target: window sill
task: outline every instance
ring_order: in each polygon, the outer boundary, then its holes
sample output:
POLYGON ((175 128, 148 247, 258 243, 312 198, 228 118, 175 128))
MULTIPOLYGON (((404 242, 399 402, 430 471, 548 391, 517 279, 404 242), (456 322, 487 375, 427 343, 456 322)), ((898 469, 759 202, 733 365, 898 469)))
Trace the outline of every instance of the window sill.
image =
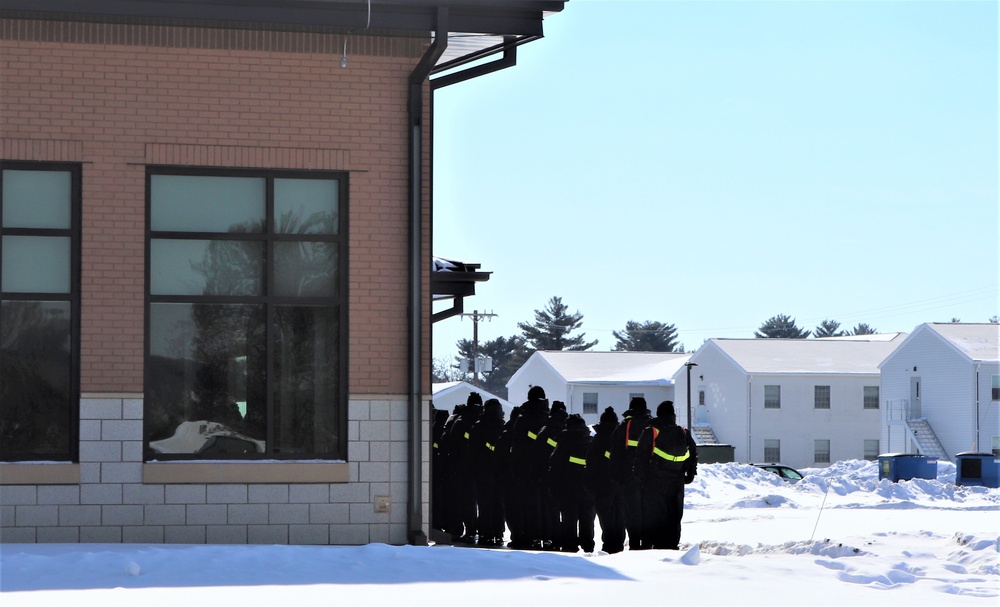
POLYGON ((252 484, 349 483, 349 465, 345 462, 274 462, 165 462, 147 463, 143 465, 143 482, 150 484, 158 483, 169 484, 229 484, 233 483, 252 484))
POLYGON ((27 463, 20 462, 16 463, 0 463, 0 486, 5 485, 76 485, 80 483, 80 465, 73 463, 47 462, 35 462, 27 463))

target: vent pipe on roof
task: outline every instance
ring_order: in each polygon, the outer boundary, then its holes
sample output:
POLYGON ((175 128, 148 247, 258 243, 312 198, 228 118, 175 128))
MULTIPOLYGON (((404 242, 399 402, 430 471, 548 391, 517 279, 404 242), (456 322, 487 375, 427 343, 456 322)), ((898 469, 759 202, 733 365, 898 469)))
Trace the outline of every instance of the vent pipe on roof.
POLYGON ((423 274, 427 268, 423 262, 422 213, 423 99, 424 85, 434 65, 446 49, 448 42, 448 8, 438 7, 434 40, 410 75, 408 85, 409 173, 409 309, 408 436, 407 541, 414 545, 427 545, 427 535, 423 530, 422 425, 424 417, 422 395, 423 381, 423 359, 422 355, 423 333, 423 274))

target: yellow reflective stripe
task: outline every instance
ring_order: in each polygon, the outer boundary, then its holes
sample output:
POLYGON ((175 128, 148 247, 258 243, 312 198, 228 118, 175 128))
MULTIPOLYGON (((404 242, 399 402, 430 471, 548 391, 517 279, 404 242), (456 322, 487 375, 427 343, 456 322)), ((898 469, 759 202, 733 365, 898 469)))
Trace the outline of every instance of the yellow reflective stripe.
POLYGON ((633 440, 629 439, 631 440, 627 440, 627 446, 632 447, 637 447, 638 443, 638 440, 633 440))
POLYGON ((495 446, 488 442, 485 443, 486 448, 492 451, 495 451, 495 446))
POLYGON ((690 456, 690 452, 686 450, 685 454, 678 456, 674 456, 667 453, 659 449, 654 447, 653 453, 664 459, 668 461, 679 462, 687 460, 690 456))
POLYGON ((570 456, 569 458, 569 462, 581 465, 586 465, 586 459, 570 456))
POLYGON ((610 451, 608 450, 607 449, 604 453, 604 457, 610 459, 611 455, 610 451))
POLYGON ((433 448, 435 448, 435 449, 439 447, 438 443, 436 442, 433 443, 433 448))
POLYGON ((532 440, 536 440, 538 435, 531 431, 528 431, 527 433, 528 437, 532 439, 532 440))
POLYGON ((554 439, 550 438, 547 439, 547 444, 554 448, 556 447, 558 443, 554 439))
POLYGON ((467 432, 464 433, 464 438, 467 439, 471 438, 470 437, 470 434, 467 432))

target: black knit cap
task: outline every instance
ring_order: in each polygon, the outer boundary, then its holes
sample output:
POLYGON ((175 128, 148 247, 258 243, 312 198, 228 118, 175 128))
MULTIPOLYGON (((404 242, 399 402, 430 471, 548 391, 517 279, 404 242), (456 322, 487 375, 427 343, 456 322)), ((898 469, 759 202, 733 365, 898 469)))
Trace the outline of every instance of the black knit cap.
POLYGON ((657 417, 663 418, 670 417, 676 417, 673 401, 667 400, 661 402, 658 406, 656 411, 657 417))
POLYGON ((532 386, 528 392, 528 400, 544 400, 546 397, 544 390, 541 386, 532 386))
POLYGON ((483 403, 482 396, 477 392, 471 392, 468 396, 466 404, 471 405, 482 405, 483 403))
POLYGON ((647 409, 647 404, 644 398, 638 396, 632 398, 629 405, 629 411, 642 411, 647 409))
POLYGON ((600 424, 603 425, 610 426, 617 425, 619 420, 618 416, 613 407, 608 406, 602 414, 600 418, 600 424))
POLYGON ((553 411, 558 410, 566 411, 567 410, 566 406, 564 402, 556 400, 552 402, 551 408, 553 411))
POLYGON ((503 408, 499 400, 495 398, 489 398, 485 403, 485 414, 490 415, 502 417, 504 413, 503 412, 503 408))
POLYGON ((578 414, 573 414, 568 416, 566 423, 566 430, 578 430, 586 428, 586 423, 582 416, 578 414))

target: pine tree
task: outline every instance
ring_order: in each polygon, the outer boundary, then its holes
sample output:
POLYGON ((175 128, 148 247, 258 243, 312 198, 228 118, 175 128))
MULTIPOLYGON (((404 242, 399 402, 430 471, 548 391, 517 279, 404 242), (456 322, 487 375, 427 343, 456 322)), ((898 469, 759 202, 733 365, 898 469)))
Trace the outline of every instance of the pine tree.
POLYGON ((784 314, 779 314, 767 320, 755 333, 755 337, 760 338, 777 338, 800 339, 809 337, 811 333, 800 328, 795 324, 795 320, 784 314))
POLYGON ((838 331, 840 324, 838 321, 828 319, 821 322, 812 332, 813 336, 817 338, 830 337, 837 337, 846 335, 844 331, 838 331))
POLYGON ((634 321, 627 321, 624 332, 612 331, 613 336, 618 340, 612 350, 619 351, 634 351, 673 352, 677 351, 677 331, 675 326, 671 324, 666 324, 656 321, 645 321, 641 323, 634 321))
MULTIPOLYGON (((478 354, 480 358, 489 358, 492 362, 491 370, 480 372, 480 388, 504 398, 508 397, 506 383, 528 357, 523 339, 517 336, 507 338, 501 337, 478 345, 478 354)), ((460 353, 456 358, 456 362, 460 362, 463 358, 469 360, 473 359, 473 344, 471 340, 463 339, 455 343, 460 353)), ((472 378, 472 369, 466 374, 468 378, 472 378)))
POLYGON ((858 323, 853 330, 848 333, 850 335, 868 335, 877 334, 877 329, 865 323, 858 323))
POLYGON ((559 351, 566 350, 579 351, 586 350, 596 345, 598 341, 584 342, 584 333, 571 337, 570 333, 580 328, 584 316, 578 311, 572 314, 568 313, 568 308, 559 297, 552 296, 544 310, 535 310, 535 323, 519 322, 518 327, 523 333, 523 338, 528 347, 533 351, 552 350, 559 351))

